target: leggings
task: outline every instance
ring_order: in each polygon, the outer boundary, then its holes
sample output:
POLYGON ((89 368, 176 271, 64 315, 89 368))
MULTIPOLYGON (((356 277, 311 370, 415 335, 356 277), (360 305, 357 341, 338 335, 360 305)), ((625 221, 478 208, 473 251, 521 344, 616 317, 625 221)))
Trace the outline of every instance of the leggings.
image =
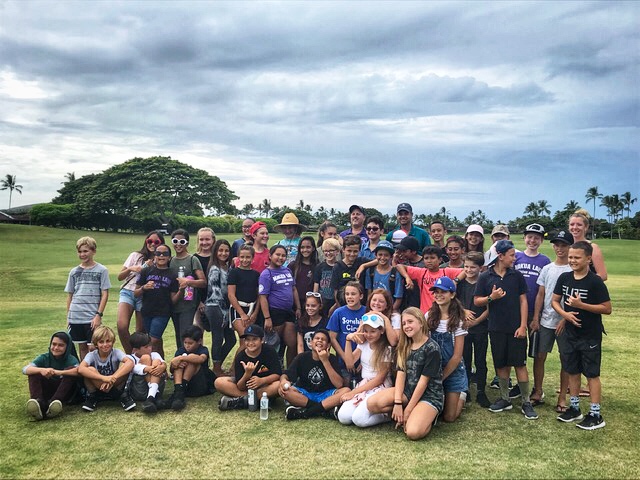
POLYGON ((206 316, 209 321, 211 328, 212 340, 211 357, 213 362, 218 362, 222 363, 236 344, 236 338, 235 331, 230 327, 228 319, 228 309, 223 310, 219 305, 213 306, 205 306, 205 312, 206 316))

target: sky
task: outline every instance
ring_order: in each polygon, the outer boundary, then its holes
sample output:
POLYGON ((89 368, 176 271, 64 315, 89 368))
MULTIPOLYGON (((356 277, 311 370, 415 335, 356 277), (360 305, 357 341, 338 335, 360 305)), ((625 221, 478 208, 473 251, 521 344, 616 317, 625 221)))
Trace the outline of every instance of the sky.
MULTIPOLYGON (((12 206, 51 201, 69 172, 82 177, 135 157, 169 156, 220 177, 239 197, 236 207, 269 199, 274 206, 306 204, 345 211, 354 203, 393 214, 399 202, 411 202, 415 213, 435 213, 443 206, 460 219, 479 208, 495 221, 520 217, 529 201, 547 200, 555 212, 572 199, 584 206, 586 190, 596 185, 602 194, 640 193, 640 2, 341 2, 134 2, 20 1, 0 2, 0 178, 15 174, 24 191, 13 195, 12 206)), ((8 207, 8 191, 0 192, 0 208, 8 207)), ((597 207, 597 217, 605 217, 604 207, 597 207)))

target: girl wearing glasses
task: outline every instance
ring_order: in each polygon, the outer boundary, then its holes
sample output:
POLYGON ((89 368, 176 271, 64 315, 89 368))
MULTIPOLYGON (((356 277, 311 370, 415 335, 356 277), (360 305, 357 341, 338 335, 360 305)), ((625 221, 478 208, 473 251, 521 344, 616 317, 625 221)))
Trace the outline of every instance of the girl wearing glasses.
POLYGON ((307 291, 305 295, 305 306, 304 311, 298 321, 297 330, 297 354, 312 350, 312 340, 316 330, 326 329, 328 319, 323 314, 323 304, 321 294, 317 292, 307 291))
POLYGON ((157 247, 164 244, 164 237, 159 231, 153 231, 148 233, 140 250, 132 252, 128 257, 117 277, 119 281, 124 281, 120 291, 119 301, 117 311, 117 325, 118 335, 123 348, 127 354, 131 353, 130 337, 129 328, 132 315, 135 309, 136 319, 136 326, 135 331, 143 331, 143 318, 141 313, 142 303, 142 299, 134 297, 134 292, 141 270, 146 266, 151 266, 153 262, 154 254, 157 247))
POLYGON ((169 268, 171 257, 171 249, 166 245, 162 244, 157 246, 154 252, 155 263, 151 266, 142 270, 136 283, 134 293, 137 299, 142 299, 142 313, 144 329, 151 337, 152 350, 160 354, 164 359, 164 354, 162 336, 169 320, 173 306, 178 300, 180 295, 177 277, 169 268))

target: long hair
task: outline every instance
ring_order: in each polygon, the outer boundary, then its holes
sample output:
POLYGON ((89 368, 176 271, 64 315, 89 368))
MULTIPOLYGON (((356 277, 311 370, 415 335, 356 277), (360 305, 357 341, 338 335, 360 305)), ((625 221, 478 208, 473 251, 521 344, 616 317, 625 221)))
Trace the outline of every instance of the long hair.
POLYGON ((148 233, 145 238, 142 248, 138 251, 143 257, 143 261, 146 261, 154 257, 149 248, 148 250, 147 241, 152 235, 156 235, 160 240, 161 244, 165 244, 165 240, 163 234, 157 230, 153 230, 148 233))
POLYGON ((197 245, 196 250, 196 254, 200 254, 201 250, 199 242, 201 234, 206 233, 210 233, 214 242, 216 242, 216 235, 214 231, 211 228, 207 227, 202 227, 197 231, 196 240, 197 245))
MULTIPOLYGON (((298 321, 299 326, 305 328, 309 327, 310 323, 310 318, 307 312, 306 313, 306 308, 302 308, 302 313, 298 321)), ((320 308, 318 312, 322 320, 322 308, 323 304, 322 297, 310 296, 305 297, 305 303, 312 299, 318 302, 320 308)))
POLYGON ((231 261, 231 257, 230 254, 226 262, 223 262, 218 259, 218 252, 221 246, 226 245, 231 251, 231 247, 229 243, 226 239, 220 239, 215 242, 212 248, 211 258, 209 263, 208 270, 214 265, 220 269, 225 270, 229 268, 231 261))
POLYGON ((378 294, 382 295, 385 299, 387 306, 384 311, 380 312, 388 318, 390 319, 393 311, 393 300, 389 291, 381 288, 377 288, 372 291, 368 297, 367 302, 367 311, 372 311, 371 304, 371 300, 374 294, 378 294))
MULTIPOLYGON (((447 331, 453 333, 460 327, 466 329, 467 325, 465 311, 464 307, 458 298, 453 297, 449 306, 449 319, 447 325, 447 331)), ((435 331, 439 325, 441 318, 441 310, 439 305, 434 301, 427 315, 427 324, 430 331, 435 331)))
POLYGON ((310 258, 310 265, 313 270, 318 263, 318 255, 315 241, 313 237, 309 236, 305 236, 300 239, 298 246, 298 251, 295 259, 290 263, 289 267, 295 277, 298 270, 303 262, 303 257, 301 252, 300 247, 304 241, 310 241, 312 248, 312 252, 310 258))
POLYGON ((328 220, 323 222, 320 226, 318 230, 318 233, 317 248, 320 248, 325 238, 321 235, 326 232, 326 230, 332 227, 337 229, 337 226, 328 220))
MULTIPOLYGON (((406 336, 402 328, 399 335, 399 342, 397 348, 397 365, 399 369, 406 370, 406 361, 409 355, 411 347, 413 343, 412 339, 406 336)), ((425 336, 429 337, 429 331, 426 319, 421 310, 417 307, 409 307, 402 312, 402 315, 410 315, 419 321, 421 325, 421 330, 425 336)))
POLYGON ((379 340, 374 344, 370 346, 373 352, 372 356, 371 361, 373 368, 378 373, 382 368, 386 353, 390 347, 390 345, 384 327, 382 327, 382 333, 379 340))

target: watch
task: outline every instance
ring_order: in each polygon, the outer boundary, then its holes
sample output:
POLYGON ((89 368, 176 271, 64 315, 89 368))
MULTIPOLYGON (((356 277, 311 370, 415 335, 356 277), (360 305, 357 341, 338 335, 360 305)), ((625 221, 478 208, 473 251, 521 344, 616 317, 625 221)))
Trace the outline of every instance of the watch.
POLYGON ((488 304, 492 302, 493 300, 490 295, 487 297, 487 302, 488 304))
POLYGON ((96 316, 97 315, 102 318, 103 316, 103 312, 98 312, 100 311, 96 312, 96 316))

